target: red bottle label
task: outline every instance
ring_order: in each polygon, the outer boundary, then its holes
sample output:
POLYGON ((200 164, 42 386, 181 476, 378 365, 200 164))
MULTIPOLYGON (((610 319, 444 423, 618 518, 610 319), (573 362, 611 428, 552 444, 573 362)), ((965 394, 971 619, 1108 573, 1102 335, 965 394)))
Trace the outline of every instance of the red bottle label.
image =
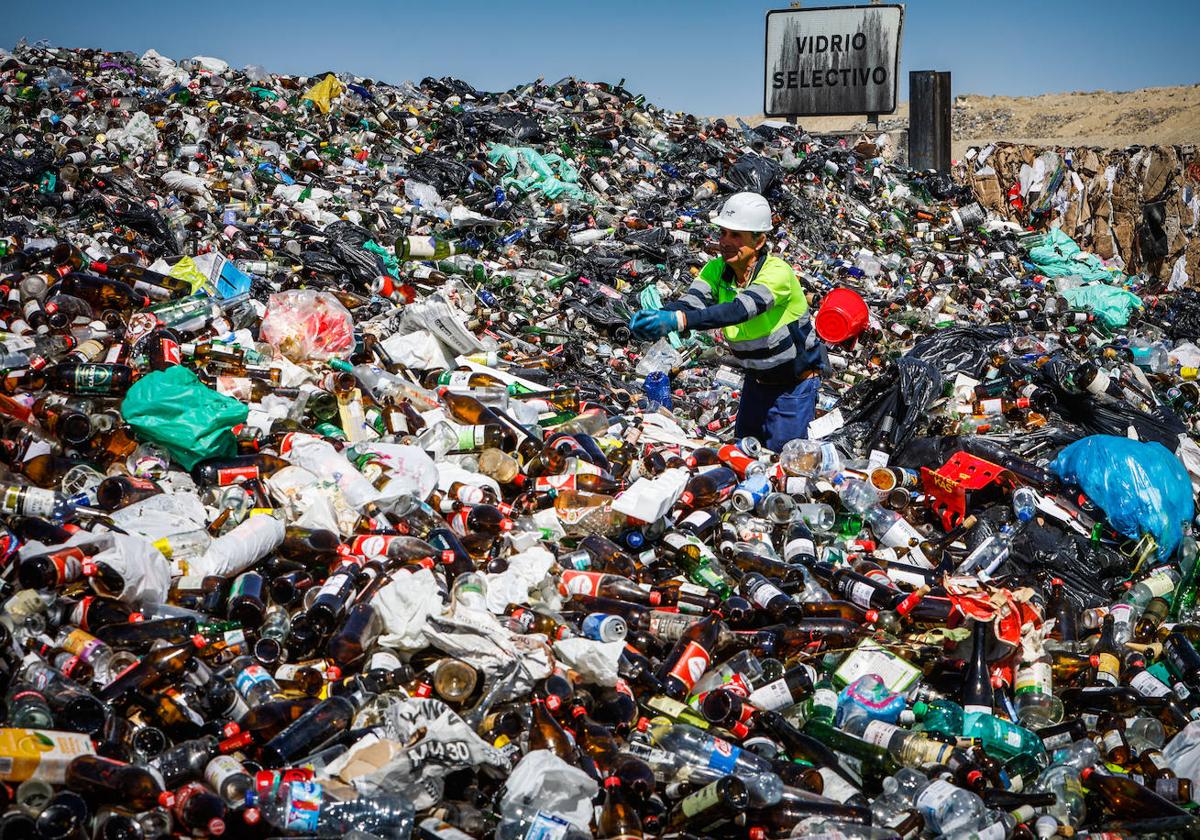
POLYGON ((259 478, 259 468, 255 465, 242 466, 217 469, 217 484, 220 486, 228 486, 243 481, 255 479, 259 478))
POLYGON ((695 642, 689 642, 676 664, 671 670, 670 674, 684 683, 689 691, 695 684, 708 668, 710 661, 710 654, 703 646, 695 642))

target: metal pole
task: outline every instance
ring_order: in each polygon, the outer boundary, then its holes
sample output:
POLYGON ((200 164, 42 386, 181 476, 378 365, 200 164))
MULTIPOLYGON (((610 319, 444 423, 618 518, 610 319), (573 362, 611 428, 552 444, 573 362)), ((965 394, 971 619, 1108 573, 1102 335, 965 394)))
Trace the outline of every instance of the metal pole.
POLYGON ((915 169, 932 169, 942 173, 950 170, 951 149, 951 73, 940 71, 910 71, 909 154, 909 165, 915 169))

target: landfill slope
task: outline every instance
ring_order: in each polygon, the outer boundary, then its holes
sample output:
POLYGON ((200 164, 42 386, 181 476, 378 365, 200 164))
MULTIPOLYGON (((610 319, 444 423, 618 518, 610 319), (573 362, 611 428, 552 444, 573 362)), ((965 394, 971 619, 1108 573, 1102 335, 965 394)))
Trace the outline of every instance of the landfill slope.
MULTIPOLYGON (((1042 146, 1066 145, 1117 148, 1133 145, 1168 145, 1200 142, 1200 84, 1181 86, 1147 88, 1129 91, 1075 91, 1028 97, 990 96, 967 94, 956 95, 952 116, 953 140, 952 154, 958 159, 970 146, 1001 140, 1008 142, 1042 146)), ((862 126, 862 119, 854 117, 801 118, 800 122, 809 131, 830 132, 853 130, 862 126)), ((882 127, 907 127, 909 103, 903 101, 894 114, 882 117, 882 127)), ((750 125, 758 125, 764 117, 745 118, 750 125)))

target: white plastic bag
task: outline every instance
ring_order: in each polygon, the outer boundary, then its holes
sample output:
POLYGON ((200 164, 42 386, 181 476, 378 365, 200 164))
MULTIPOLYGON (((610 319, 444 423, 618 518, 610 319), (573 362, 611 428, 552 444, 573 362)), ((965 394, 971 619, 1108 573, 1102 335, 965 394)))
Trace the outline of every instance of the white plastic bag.
POLYGON ((598 791, 598 784, 583 771, 565 762, 549 750, 534 750, 525 755, 505 782, 504 795, 500 803, 502 813, 539 810, 559 816, 588 831, 593 813, 592 802, 598 791))
POLYGON ((229 532, 213 541, 206 553, 192 564, 189 574, 200 577, 211 575, 226 578, 235 576, 248 569, 281 545, 285 535, 285 527, 283 522, 271 515, 262 514, 251 516, 229 532))

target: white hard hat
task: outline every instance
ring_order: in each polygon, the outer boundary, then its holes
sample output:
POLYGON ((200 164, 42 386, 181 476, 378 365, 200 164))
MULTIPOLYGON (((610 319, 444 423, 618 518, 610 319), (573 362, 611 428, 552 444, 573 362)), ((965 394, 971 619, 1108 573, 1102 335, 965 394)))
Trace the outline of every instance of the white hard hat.
POLYGON ((739 192, 730 197, 724 204, 714 222, 718 226, 736 231, 759 232, 769 232, 772 228, 772 210, 766 199, 758 193, 750 192, 739 192))

